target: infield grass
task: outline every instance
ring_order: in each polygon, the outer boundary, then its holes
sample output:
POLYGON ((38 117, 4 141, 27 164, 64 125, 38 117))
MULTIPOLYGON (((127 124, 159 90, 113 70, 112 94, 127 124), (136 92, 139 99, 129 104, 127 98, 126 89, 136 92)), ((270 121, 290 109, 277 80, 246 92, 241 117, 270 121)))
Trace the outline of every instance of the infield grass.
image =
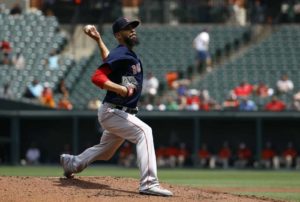
MULTIPOLYGON (((160 181, 173 184, 193 186, 208 189, 219 190, 223 192, 228 192, 236 194, 262 196, 275 199, 279 199, 287 201, 295 201, 300 202, 300 171, 267 171, 245 170, 211 170, 189 169, 159 169, 158 173, 160 181)), ((0 166, 0 175, 11 176, 62 176, 62 168, 58 166, 0 166)), ((91 166, 78 175, 83 176, 111 176, 135 178, 139 179, 139 173, 138 169, 133 169, 111 166, 91 166)))

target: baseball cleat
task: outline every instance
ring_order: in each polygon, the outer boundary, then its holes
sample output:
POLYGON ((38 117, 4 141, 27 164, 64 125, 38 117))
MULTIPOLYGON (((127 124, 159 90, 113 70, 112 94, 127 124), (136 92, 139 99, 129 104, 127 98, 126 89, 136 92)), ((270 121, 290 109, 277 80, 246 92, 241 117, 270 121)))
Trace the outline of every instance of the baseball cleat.
POLYGON ((67 178, 74 178, 74 173, 72 171, 72 164, 73 156, 68 154, 62 154, 60 157, 60 163, 62 166, 64 170, 64 176, 67 178))
POLYGON ((170 191, 166 189, 164 189, 159 186, 156 186, 145 190, 141 190, 140 193, 140 194, 145 195, 163 196, 167 197, 172 196, 173 196, 173 193, 170 191))

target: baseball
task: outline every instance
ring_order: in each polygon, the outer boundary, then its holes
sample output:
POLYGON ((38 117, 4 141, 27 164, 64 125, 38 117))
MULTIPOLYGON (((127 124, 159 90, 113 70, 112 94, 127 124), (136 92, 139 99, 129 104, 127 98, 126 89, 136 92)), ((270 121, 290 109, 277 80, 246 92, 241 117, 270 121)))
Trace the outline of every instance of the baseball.
POLYGON ((84 32, 88 33, 91 29, 93 26, 91 25, 86 25, 83 30, 84 30, 84 32))

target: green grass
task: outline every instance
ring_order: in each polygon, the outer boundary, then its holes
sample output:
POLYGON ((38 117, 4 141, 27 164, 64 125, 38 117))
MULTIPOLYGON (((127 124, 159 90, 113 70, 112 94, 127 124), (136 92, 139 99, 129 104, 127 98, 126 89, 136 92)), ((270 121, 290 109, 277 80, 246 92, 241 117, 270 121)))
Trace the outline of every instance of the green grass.
MULTIPOLYGON (((253 190, 240 192, 236 191, 232 191, 232 193, 260 196, 276 199, 280 199, 288 201, 296 201, 300 202, 300 192, 297 193, 292 191, 288 192, 277 192, 281 189, 287 189, 300 190, 300 171, 256 171, 218 170, 181 169, 159 169, 158 173, 160 181, 180 185, 186 185, 204 188, 214 188, 218 189, 223 188, 241 188, 245 189, 258 188, 265 189, 276 188, 277 190, 273 192, 271 190, 264 192, 259 191, 255 192, 253 190)), ((62 169, 58 166, 39 166, 35 167, 25 166, 24 167, 18 166, 14 167, 10 166, 0 166, 0 175, 13 176, 62 176, 62 169)), ((129 169, 117 167, 105 166, 92 166, 80 173, 81 176, 114 176, 134 178, 139 179, 139 173, 138 169, 129 169)))

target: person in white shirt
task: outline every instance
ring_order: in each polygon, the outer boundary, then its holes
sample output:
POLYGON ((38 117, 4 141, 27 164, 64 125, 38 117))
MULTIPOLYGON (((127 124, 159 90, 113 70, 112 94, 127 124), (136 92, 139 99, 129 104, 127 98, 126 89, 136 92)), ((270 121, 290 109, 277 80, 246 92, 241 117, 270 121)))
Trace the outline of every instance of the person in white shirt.
POLYGON ((32 165, 33 164, 37 164, 39 163, 40 155, 40 150, 36 147, 35 143, 32 143, 30 147, 28 149, 26 153, 26 159, 27 163, 32 165))
POLYGON ((154 102, 155 97, 157 94, 158 89, 159 85, 159 82, 157 78, 150 72, 147 75, 147 76, 144 82, 144 90, 145 96, 149 98, 149 100, 148 101, 153 104, 154 102))
POLYGON ((197 56, 198 60, 197 65, 201 73, 201 70, 204 64, 206 67, 207 71, 210 71, 211 69, 211 57, 209 51, 209 49, 210 37, 208 32, 207 29, 204 29, 203 31, 199 33, 193 41, 193 46, 194 48, 197 52, 197 56))
POLYGON ((278 93, 287 93, 293 90, 294 89, 294 85, 292 81, 289 79, 287 75, 282 75, 280 80, 277 81, 277 87, 278 93))

